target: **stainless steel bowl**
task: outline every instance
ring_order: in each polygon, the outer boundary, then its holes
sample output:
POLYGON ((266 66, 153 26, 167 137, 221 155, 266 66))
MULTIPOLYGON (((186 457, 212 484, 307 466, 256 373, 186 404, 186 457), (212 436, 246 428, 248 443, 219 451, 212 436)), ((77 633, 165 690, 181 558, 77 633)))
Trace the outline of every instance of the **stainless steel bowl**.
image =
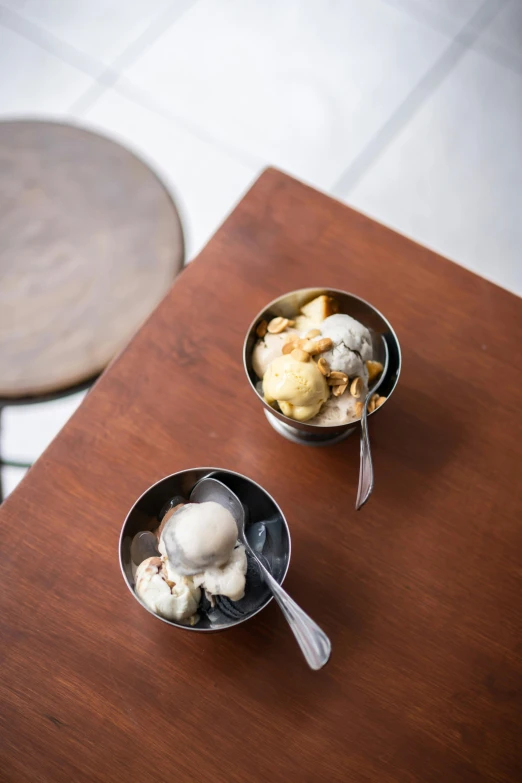
POLYGON ((388 320, 371 304, 354 295, 337 289, 317 288, 305 288, 290 292, 272 301, 256 315, 249 328, 244 343, 243 356, 245 370, 252 389, 264 407, 267 420, 277 432, 293 442, 316 446, 329 445, 339 442, 361 427, 359 422, 329 426, 320 426, 293 420, 267 404, 257 387, 259 381, 252 367, 252 352, 257 339, 256 328, 259 322, 264 319, 268 321, 277 316, 292 318, 296 316, 303 305, 320 295, 325 294, 334 297, 339 305, 339 312, 348 314, 370 329, 374 342, 374 353, 378 359, 382 351, 381 334, 386 341, 389 354, 389 363, 386 375, 379 390, 380 394, 387 397, 386 401, 369 416, 373 417, 381 414, 397 384, 401 369, 401 353, 398 339, 388 320))
MULTIPOLYGON (((171 499, 180 496, 187 499, 196 482, 209 475, 213 475, 235 492, 245 507, 247 519, 246 529, 257 522, 265 522, 267 537, 262 552, 266 563, 275 579, 282 584, 288 570, 291 552, 290 532, 285 517, 273 498, 256 482, 236 472, 209 467, 184 470, 163 478, 144 492, 131 508, 123 524, 119 544, 119 557, 122 573, 127 586, 138 602, 154 616, 172 626, 186 630, 209 633, 233 627, 256 615, 272 600, 272 595, 264 585, 256 585, 256 600, 252 610, 239 617, 226 616, 220 611, 212 613, 218 617, 212 623, 204 613, 196 626, 190 626, 160 617, 146 607, 136 594, 131 555, 131 542, 136 534, 143 531, 155 531, 160 522, 162 512, 171 499)), ((248 576, 250 570, 247 574, 247 586, 246 597, 248 597, 248 576)))

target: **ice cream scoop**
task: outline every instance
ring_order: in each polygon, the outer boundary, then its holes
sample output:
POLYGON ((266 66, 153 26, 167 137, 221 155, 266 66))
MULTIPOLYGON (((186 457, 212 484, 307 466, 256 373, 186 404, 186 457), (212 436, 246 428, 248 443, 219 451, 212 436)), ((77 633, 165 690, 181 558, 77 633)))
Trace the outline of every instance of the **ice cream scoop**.
POLYGON ((173 514, 166 524, 161 534, 158 548, 161 554, 167 558, 169 567, 174 573, 187 576, 201 573, 207 568, 224 566, 228 562, 237 541, 237 528, 232 515, 218 503, 210 501, 205 503, 189 503, 182 506, 173 514))
POLYGON ((322 354, 332 370, 344 372, 351 378, 358 376, 366 380, 367 372, 365 362, 373 358, 372 338, 368 329, 355 319, 346 314, 339 313, 330 316, 321 323, 321 333, 323 337, 329 337, 333 343, 332 349, 322 354))
POLYGON ((289 354, 277 358, 272 361, 263 378, 263 388, 265 399, 270 405, 276 400, 284 415, 299 421, 307 421, 317 414, 329 395, 329 387, 324 377, 313 360, 299 361, 289 354))
POLYGON ((361 411, 357 409, 358 400, 348 393, 339 396, 331 396, 322 407, 320 411, 314 418, 309 421, 309 424, 320 426, 336 426, 340 424, 345 424, 359 420, 361 411))
POLYGON ((159 557, 149 557, 138 566, 136 573, 136 592, 146 606, 152 611, 166 619, 175 621, 188 620, 192 623, 197 622, 197 610, 201 595, 199 587, 194 585, 190 579, 177 575, 175 581, 169 579, 167 573, 164 561, 159 557))
POLYGON ((296 330, 288 330, 276 334, 266 333, 263 338, 256 342, 252 355, 252 367, 258 378, 262 379, 268 367, 274 359, 282 355, 282 349, 284 345, 288 340, 290 332, 296 330))
POLYGON ((244 596, 247 563, 244 547, 237 542, 237 526, 231 513, 219 503, 212 501, 198 503, 188 503, 178 507, 167 522, 161 533, 158 548, 162 556, 168 580, 177 584, 184 577, 196 588, 202 587, 210 597, 214 595, 223 595, 233 600, 238 600, 244 596))
POLYGON ((217 595, 227 596, 231 601, 237 601, 244 597, 245 589, 247 565, 247 560, 245 550, 243 546, 239 544, 233 550, 227 563, 222 567, 212 567, 208 568, 203 572, 192 577, 192 580, 195 586, 202 587, 212 596, 217 595))

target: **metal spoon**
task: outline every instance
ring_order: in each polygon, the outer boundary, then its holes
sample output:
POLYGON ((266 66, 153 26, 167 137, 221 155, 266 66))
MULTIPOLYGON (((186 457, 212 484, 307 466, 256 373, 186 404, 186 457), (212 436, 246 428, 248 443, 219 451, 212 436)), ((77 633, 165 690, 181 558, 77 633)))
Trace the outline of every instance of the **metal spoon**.
POLYGON ((142 531, 135 535, 131 543, 130 553, 132 562, 135 566, 139 566, 142 561, 151 557, 159 557, 160 555, 157 546, 157 538, 151 531, 142 531))
POLYGON ((307 662, 312 669, 317 670, 324 666, 330 657, 331 649, 331 644, 327 636, 311 618, 303 611, 274 578, 249 543, 245 533, 245 515, 243 507, 238 497, 223 483, 215 478, 205 477, 198 482, 193 489, 190 496, 190 502, 202 502, 212 500, 221 504, 231 512, 235 520, 238 531, 238 538, 245 547, 249 555, 255 560, 266 583, 280 607, 299 644, 307 662))
POLYGON ((373 490, 374 484, 374 473, 370 445, 367 419, 368 405, 370 400, 382 383, 387 373, 389 361, 389 353, 387 344, 385 339, 381 336, 384 355, 383 370, 376 382, 369 390, 364 402, 361 418, 360 465, 358 489, 355 507, 358 511, 367 502, 373 490))

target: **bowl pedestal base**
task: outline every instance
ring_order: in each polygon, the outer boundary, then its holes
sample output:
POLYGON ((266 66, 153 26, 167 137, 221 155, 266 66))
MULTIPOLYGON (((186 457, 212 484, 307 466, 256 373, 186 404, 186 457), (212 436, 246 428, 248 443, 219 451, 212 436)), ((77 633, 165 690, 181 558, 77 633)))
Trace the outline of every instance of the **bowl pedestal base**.
POLYGON ((337 444, 345 439, 355 431, 359 426, 357 422, 343 431, 330 432, 330 428, 319 428, 317 433, 312 433, 287 424, 279 419, 265 409, 264 413, 271 426, 282 436, 294 443, 315 446, 325 446, 337 444))

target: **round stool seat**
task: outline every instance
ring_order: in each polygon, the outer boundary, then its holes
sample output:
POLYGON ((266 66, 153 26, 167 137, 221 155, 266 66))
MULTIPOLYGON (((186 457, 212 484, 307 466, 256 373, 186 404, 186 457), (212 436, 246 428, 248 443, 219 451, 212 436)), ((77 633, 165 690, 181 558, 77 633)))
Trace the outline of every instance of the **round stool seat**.
POLYGON ((176 208, 158 177, 130 151, 103 137, 71 125, 34 121, 0 122, 0 398, 11 399, 56 393, 84 382, 101 372, 131 337, 167 291, 183 264, 184 254, 182 230, 176 208))

